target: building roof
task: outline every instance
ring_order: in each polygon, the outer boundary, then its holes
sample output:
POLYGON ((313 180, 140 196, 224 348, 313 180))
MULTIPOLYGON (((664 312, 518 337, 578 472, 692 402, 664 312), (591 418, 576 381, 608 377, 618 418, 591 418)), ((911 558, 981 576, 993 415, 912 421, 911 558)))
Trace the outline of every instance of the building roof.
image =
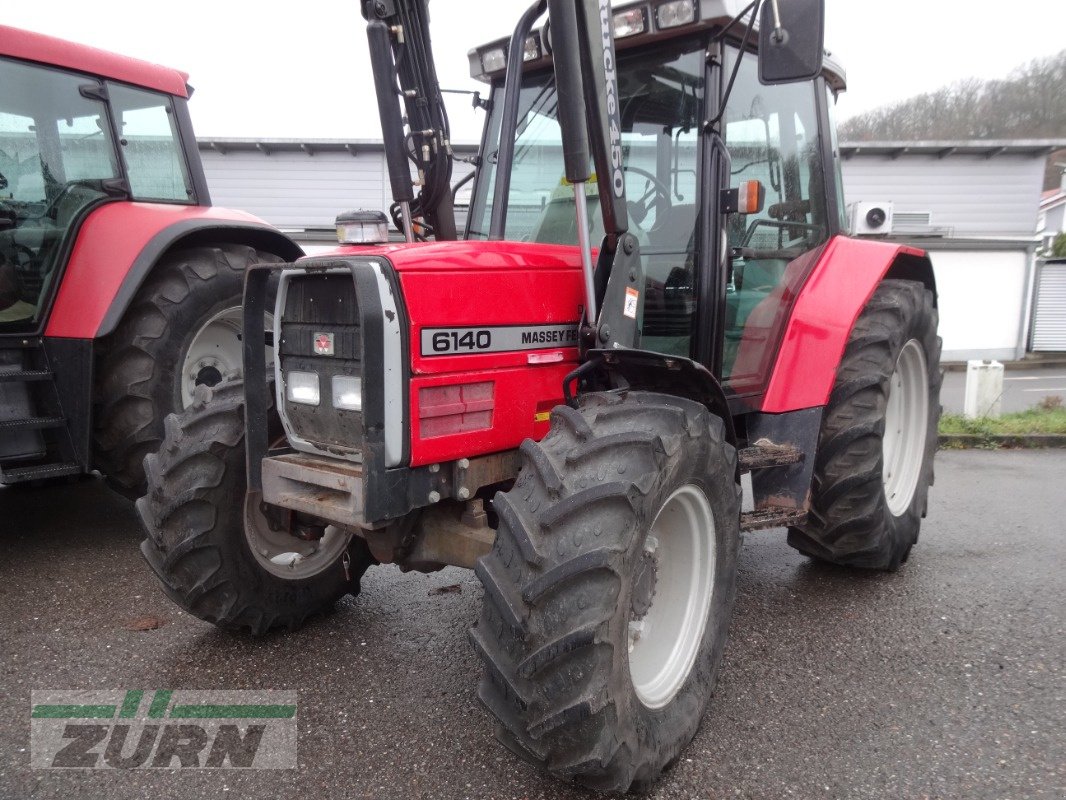
MULTIPOLYGON (((384 150, 384 142, 379 139, 257 138, 233 137, 198 137, 197 142, 199 150, 217 152, 223 155, 230 152, 260 152, 266 155, 275 152, 304 152, 311 156, 318 152, 348 152, 354 155, 359 152, 380 152, 384 150)), ((452 142, 452 150, 465 154, 476 153, 479 145, 475 143, 460 143, 452 142)))
POLYGON ((1040 210, 1044 211, 1056 206, 1066 203, 1066 189, 1053 189, 1043 192, 1040 204, 1040 210))
POLYGON ((903 156, 931 156, 941 158, 957 155, 992 157, 1004 155, 1043 157, 1058 149, 1066 148, 1066 140, 1039 139, 1033 140, 1016 139, 1012 140, 955 140, 847 142, 840 145, 841 155, 846 159, 858 156, 871 156, 897 158, 903 156))
POLYGON ((187 73, 163 66, 37 33, 0 25, 0 55, 51 65, 144 87, 183 97, 188 97, 187 73))

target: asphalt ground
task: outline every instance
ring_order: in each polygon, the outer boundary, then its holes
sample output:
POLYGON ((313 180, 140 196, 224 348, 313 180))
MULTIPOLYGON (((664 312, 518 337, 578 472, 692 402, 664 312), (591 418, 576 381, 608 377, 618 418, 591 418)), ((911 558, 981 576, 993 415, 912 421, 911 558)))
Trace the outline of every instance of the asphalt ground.
MULTIPOLYGON (((1004 371, 1003 393, 1001 397, 1002 413, 1008 413, 1027 410, 1039 404, 1047 397, 1059 397, 1066 404, 1066 366, 1057 365, 1030 369, 1010 369, 1004 371)), ((966 371, 947 371, 944 376, 941 392, 941 401, 946 412, 961 414, 964 407, 966 371)))
MULTIPOLYGON (((254 639, 227 634, 178 611, 157 589, 136 548, 140 535, 131 506, 109 494, 97 480, 66 487, 0 491, 0 798, 422 798, 587 798, 593 796, 547 779, 497 746, 474 694, 479 671, 465 633, 478 614, 481 591, 473 575, 453 569, 425 577, 382 567, 367 574, 362 595, 299 632, 254 639), (30 690, 92 688, 298 689, 299 769, 284 771, 66 771, 29 769, 30 690), (151 631, 128 631, 131 619, 155 615, 166 623, 151 631), (460 589, 438 595, 433 589, 454 584, 460 589)), ((1061 798, 1066 796, 1066 593, 1064 499, 1066 452, 941 452, 929 516, 910 561, 897 574, 868 574, 815 565, 788 548, 781 531, 750 534, 741 552, 737 610, 717 694, 697 738, 651 795, 657 798, 1061 798)))

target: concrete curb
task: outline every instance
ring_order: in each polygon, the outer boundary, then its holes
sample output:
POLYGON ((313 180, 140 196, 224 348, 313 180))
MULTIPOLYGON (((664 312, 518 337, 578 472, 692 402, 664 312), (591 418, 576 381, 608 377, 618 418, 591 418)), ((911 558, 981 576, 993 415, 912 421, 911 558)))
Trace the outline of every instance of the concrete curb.
MULTIPOLYGON (((1066 357, 1056 357, 1009 361, 1001 361, 1006 371, 1022 370, 1057 369, 1066 368, 1066 357)), ((965 372, 967 368, 967 362, 948 361, 940 363, 942 370, 946 372, 965 372)))
POLYGON ((1066 448, 1066 434, 979 435, 975 434, 940 434, 938 440, 941 448, 966 449, 982 448, 1027 449, 1066 448))

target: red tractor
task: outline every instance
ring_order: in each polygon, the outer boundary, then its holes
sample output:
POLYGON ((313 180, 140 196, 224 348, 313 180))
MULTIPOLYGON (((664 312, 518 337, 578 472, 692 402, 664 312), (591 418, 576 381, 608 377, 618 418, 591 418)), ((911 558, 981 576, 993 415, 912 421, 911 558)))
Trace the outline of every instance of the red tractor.
POLYGON ((0 26, 0 484, 15 484, 77 475, 100 468, 113 488, 133 498, 144 493, 143 458, 162 441, 164 417, 189 405, 196 385, 212 385, 242 370, 241 297, 245 267, 256 262, 292 260, 303 253, 292 241, 260 220, 241 212, 212 207, 189 116, 187 76, 181 72, 25 31, 0 26))
POLYGON ((926 510, 939 414, 939 345, 933 272, 926 254, 908 247, 847 238, 831 110, 844 75, 824 54, 822 0, 765 0, 733 16, 721 0, 643 0, 611 7, 608 0, 539 0, 508 39, 472 51, 472 71, 492 88, 464 241, 455 240, 448 124, 433 68, 425 0, 367 0, 363 5, 398 222, 408 241, 387 245, 385 214, 348 215, 338 227, 344 245, 331 254, 249 269, 245 295, 245 381, 200 390, 187 412, 168 419, 164 446, 146 459, 149 491, 137 506, 148 536, 141 549, 168 594, 188 612, 222 627, 258 631, 295 626, 360 588, 360 577, 375 563, 429 571, 448 565, 472 566, 484 587, 483 611, 470 637, 485 666, 479 692, 505 746, 556 775, 607 791, 651 783, 694 736, 717 679, 732 610, 742 531, 786 527, 789 543, 812 559, 892 571, 908 558, 926 510), (260 353, 267 340, 277 346, 276 368, 268 375, 260 353), (750 473, 752 507, 742 509, 741 481, 750 473), (266 301, 271 278, 280 273, 276 306, 266 301), (272 338, 261 336, 268 312, 273 316, 272 338))

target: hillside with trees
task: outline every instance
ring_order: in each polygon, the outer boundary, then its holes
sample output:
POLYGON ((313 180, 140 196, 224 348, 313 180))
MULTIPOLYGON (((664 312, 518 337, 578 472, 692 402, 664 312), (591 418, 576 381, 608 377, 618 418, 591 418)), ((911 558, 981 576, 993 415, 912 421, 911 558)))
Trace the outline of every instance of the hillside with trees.
MULTIPOLYGON (((851 142, 974 139, 1066 139, 1066 49, 1059 54, 1034 60, 1014 70, 1008 77, 998 80, 969 79, 852 117, 842 123, 840 130, 841 139, 851 142)), ((1066 162, 1066 149, 1050 157, 1045 180, 1045 188, 1058 187, 1062 170, 1054 162, 1066 162)))

